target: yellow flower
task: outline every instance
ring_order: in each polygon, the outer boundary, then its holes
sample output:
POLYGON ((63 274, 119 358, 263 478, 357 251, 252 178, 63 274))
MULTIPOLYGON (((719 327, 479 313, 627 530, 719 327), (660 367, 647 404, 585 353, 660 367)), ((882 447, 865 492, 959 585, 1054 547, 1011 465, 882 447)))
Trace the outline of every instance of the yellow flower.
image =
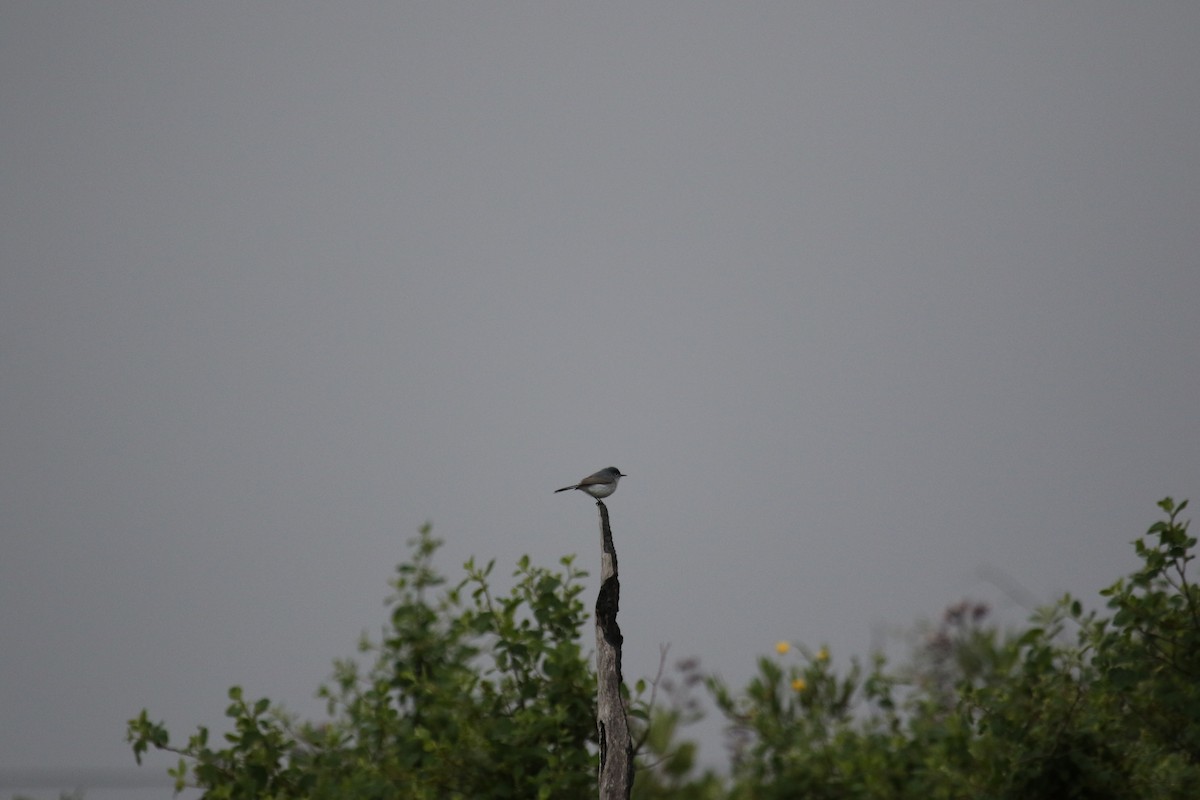
POLYGON ((826 647, 821 647, 816 656, 816 660, 819 662, 826 662, 829 658, 829 653, 826 647))
POLYGON ((780 641, 776 644, 775 648, 778 654, 782 655, 786 654, 791 650, 791 646, 788 642, 784 641, 780 641))
POLYGON ((803 692, 807 687, 806 681, 801 678, 797 678, 792 681, 791 686, 794 691, 799 692, 803 692))

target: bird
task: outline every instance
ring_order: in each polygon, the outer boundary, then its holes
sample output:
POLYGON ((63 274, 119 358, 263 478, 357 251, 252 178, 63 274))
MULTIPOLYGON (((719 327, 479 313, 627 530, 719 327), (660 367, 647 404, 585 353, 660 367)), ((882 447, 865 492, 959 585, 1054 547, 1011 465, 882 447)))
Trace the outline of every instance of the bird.
POLYGON ((597 499, 607 497, 615 492, 620 478, 625 476, 617 467, 608 467, 582 479, 578 484, 568 486, 555 490, 555 493, 571 490, 580 490, 597 499))

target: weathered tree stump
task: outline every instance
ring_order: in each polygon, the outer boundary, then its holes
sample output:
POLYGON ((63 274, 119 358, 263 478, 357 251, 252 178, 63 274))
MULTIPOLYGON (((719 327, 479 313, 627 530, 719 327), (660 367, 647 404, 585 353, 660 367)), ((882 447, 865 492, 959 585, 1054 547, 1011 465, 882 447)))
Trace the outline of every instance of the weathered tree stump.
POLYGON ((599 740, 599 800, 628 800, 631 794, 634 774, 633 747, 622 693, 621 652, 623 639, 617 621, 620 594, 617 557, 613 543, 607 507, 597 499, 602 540, 601 561, 601 584, 595 611, 598 696, 597 716, 599 740))

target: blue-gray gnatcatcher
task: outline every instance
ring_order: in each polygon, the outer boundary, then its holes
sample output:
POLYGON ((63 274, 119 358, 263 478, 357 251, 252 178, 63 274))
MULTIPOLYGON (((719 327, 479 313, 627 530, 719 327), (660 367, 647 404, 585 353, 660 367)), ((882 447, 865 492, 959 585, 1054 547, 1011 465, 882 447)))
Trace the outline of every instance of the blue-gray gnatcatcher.
POLYGON ((584 478, 578 484, 564 487, 555 491, 555 493, 571 490, 580 490, 597 499, 607 497, 615 492, 620 478, 626 476, 615 467, 608 467, 584 478))

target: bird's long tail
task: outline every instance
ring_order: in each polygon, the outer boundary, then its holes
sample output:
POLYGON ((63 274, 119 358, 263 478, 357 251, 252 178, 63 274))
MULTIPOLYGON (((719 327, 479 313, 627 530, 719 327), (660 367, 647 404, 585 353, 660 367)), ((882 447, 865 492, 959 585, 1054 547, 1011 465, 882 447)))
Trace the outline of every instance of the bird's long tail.
POLYGON ((578 488, 577 485, 570 486, 564 487, 555 491, 554 493, 558 493, 578 488))

